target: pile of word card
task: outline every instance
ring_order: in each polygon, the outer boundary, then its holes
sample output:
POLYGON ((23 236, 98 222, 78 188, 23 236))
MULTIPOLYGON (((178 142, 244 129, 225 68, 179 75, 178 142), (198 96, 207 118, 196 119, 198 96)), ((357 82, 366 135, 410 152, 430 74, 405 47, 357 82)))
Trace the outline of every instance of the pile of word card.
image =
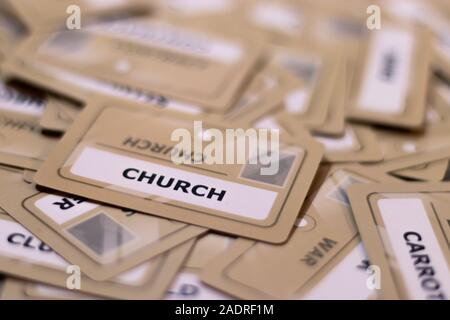
POLYGON ((0 0, 0 299, 252 299, 256 300, 353 299, 450 299, 450 1, 446 0, 163 0, 0 0))

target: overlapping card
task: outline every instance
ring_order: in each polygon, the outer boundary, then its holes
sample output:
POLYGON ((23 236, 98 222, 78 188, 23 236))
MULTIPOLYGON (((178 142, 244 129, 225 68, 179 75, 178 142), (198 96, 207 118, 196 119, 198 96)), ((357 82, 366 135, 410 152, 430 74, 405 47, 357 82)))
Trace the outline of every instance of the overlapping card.
POLYGON ((450 299, 450 62, 450 6, 446 1, 394 0, 373 1, 363 0, 247 0, 171 1, 119 0, 7 0, 0 2, 0 299, 19 300, 52 299, 178 299, 182 300, 217 299, 450 299))

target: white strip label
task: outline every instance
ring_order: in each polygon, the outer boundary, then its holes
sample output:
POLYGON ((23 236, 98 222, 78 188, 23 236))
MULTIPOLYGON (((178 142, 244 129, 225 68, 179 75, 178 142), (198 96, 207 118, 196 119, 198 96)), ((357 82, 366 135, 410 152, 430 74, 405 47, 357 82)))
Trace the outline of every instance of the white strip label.
POLYGON ((94 209, 98 207, 98 205, 91 203, 79 198, 64 197, 55 195, 48 195, 41 198, 35 202, 35 206, 40 210, 47 216, 55 222, 60 225, 75 218, 84 214, 89 211, 94 209))
POLYGON ((369 274, 363 269, 357 267, 362 264, 364 260, 367 260, 367 256, 362 243, 359 243, 351 252, 324 277, 320 281, 317 285, 312 288, 303 298, 309 300, 331 299, 350 300, 364 300, 369 298, 375 291, 368 288, 367 283, 369 274))
POLYGON ((106 9, 111 8, 114 6, 123 5, 127 4, 127 1, 123 0, 83 0, 89 5, 90 5, 96 9, 106 9))
POLYGON ((0 233, 1 237, 0 252, 1 255, 12 259, 17 259, 29 263, 33 263, 49 267, 53 267, 57 269, 61 269, 65 270, 69 263, 66 261, 19 224, 15 222, 3 220, 0 220, 0 233))
POLYGON ((225 64, 235 64, 240 60, 243 54, 243 48, 237 44, 230 41, 215 39, 208 36, 187 31, 181 28, 171 26, 167 24, 155 22, 125 21, 115 21, 113 22, 103 23, 87 27, 87 30, 99 34, 118 36, 125 37, 129 40, 136 41, 144 44, 177 51, 198 56, 225 64))
POLYGON ((234 0, 166 0, 165 2, 167 6, 171 9, 178 11, 178 13, 195 15, 196 14, 209 14, 222 12, 226 11, 230 9, 235 5, 234 0))
POLYGON ((403 112, 411 73, 412 64, 412 59, 414 51, 414 35, 410 32, 401 29, 391 28, 383 28, 382 32, 378 31, 369 46, 369 57, 363 78, 358 100, 358 105, 361 109, 373 112, 388 114, 398 114, 403 112))
POLYGON ((387 234, 398 264, 409 299, 449 299, 450 295, 450 270, 426 213, 425 207, 420 199, 406 198, 408 199, 382 199, 377 202, 378 206, 385 225, 387 234))
POLYGON ((26 95, 12 88, 7 87, 0 83, 0 109, 35 116, 41 116, 45 108, 45 104, 43 100, 35 98, 31 96, 26 95))
POLYGON ((302 27, 302 22, 298 14, 293 11, 291 7, 278 4, 274 3, 262 3, 252 8, 252 10, 250 13, 250 19, 255 23, 261 26, 271 27, 281 31, 289 33, 298 32, 298 29, 302 27))
POLYGON ((309 99, 310 92, 308 90, 304 89, 300 89, 290 92, 284 99, 285 108, 288 112, 293 113, 303 113, 306 111, 306 107, 308 106, 307 102, 309 99))
POLYGON ((85 147, 71 167, 71 173, 78 176, 94 180, 130 190, 130 194, 136 191, 148 196, 154 195, 173 200, 216 210, 251 219, 264 220, 269 214, 277 196, 277 192, 267 190, 215 178, 142 160, 105 151, 90 147, 85 147), (259 199, 256 201, 249 201, 249 199, 259 199))

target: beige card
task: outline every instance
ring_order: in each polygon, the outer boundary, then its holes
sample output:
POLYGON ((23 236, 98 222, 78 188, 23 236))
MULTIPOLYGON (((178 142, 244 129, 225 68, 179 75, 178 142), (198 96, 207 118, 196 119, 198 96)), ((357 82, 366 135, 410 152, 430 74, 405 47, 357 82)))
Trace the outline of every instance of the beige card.
POLYGON ((439 78, 433 82, 433 86, 430 89, 431 93, 430 94, 430 98, 433 104, 437 106, 441 106, 443 109, 447 110, 448 113, 450 113, 450 84, 448 80, 439 78))
POLYGON ((381 30, 370 32, 368 42, 361 53, 358 69, 353 80, 353 87, 348 110, 349 116, 353 119, 366 122, 401 128, 416 129, 423 127, 425 115, 427 85, 429 78, 429 69, 431 53, 430 35, 422 29, 386 22, 381 30))
POLYGON ((394 171, 390 174, 404 178, 427 181, 432 181, 436 182, 441 181, 447 181, 447 177, 449 170, 449 159, 443 159, 441 160, 437 160, 423 164, 399 170, 394 171))
MULTIPOLYGON (((279 115, 278 119, 282 125, 286 124, 289 128, 294 128, 298 126, 305 126, 313 132, 318 134, 339 136, 345 133, 345 113, 347 93, 346 93, 348 77, 346 68, 344 63, 340 63, 333 89, 331 98, 329 102, 330 105, 327 111, 325 120, 322 124, 309 126, 300 119, 294 116, 286 110, 279 115)), ((287 104, 285 102, 284 107, 286 108, 287 104)))
POLYGON ((57 101, 52 98, 44 96, 32 94, 22 87, 13 87, 0 82, 0 163, 30 169, 38 169, 47 156, 51 149, 55 146, 59 139, 56 137, 42 134, 42 129, 39 124, 39 120, 46 106, 57 101))
MULTIPOLYGON (((171 286, 166 293, 165 299, 172 300, 221 300, 230 299, 231 297, 219 291, 200 282, 199 273, 201 270, 211 259, 225 251, 234 240, 226 236, 211 233, 196 241, 196 243, 185 262, 183 267, 178 273, 171 286)), ((70 290, 56 287, 41 283, 14 280, 12 280, 18 289, 14 291, 20 292, 24 299, 82 300, 101 299, 98 297, 84 294, 78 291, 70 290)), ((12 297, 11 282, 8 286, 9 297, 12 297)))
POLYGON ((317 190, 309 196, 310 205, 305 207, 305 213, 297 222, 288 241, 281 245, 273 245, 241 239, 237 240, 227 252, 214 260, 203 271, 202 278, 206 283, 239 298, 252 299, 367 299, 376 297, 376 291, 365 286, 369 275, 364 268, 369 266, 352 214, 346 194, 346 189, 353 184, 361 184, 393 178, 356 166, 342 166, 333 168, 330 172, 323 172, 315 182, 317 190))
POLYGON ((301 6, 293 1, 278 1, 268 0, 260 1, 251 0, 247 1, 243 1, 240 8, 238 9, 234 20, 237 21, 242 29, 250 29, 255 32, 264 37, 268 43, 277 44, 284 44, 301 43, 301 40, 306 36, 305 23, 305 16, 309 16, 301 6))
POLYGON ((18 50, 18 55, 24 58, 32 58, 36 62, 47 64, 107 81, 133 87, 143 91, 152 91, 194 104, 198 104, 210 110, 222 112, 231 107, 239 96, 257 64, 260 57, 261 44, 254 39, 250 39, 243 34, 239 37, 222 35, 165 21, 146 18, 132 18, 93 24, 76 31, 61 31, 48 34, 44 33, 28 39, 18 50))
POLYGON ((195 245, 183 267, 177 275, 167 293, 164 299, 171 300, 226 300, 233 298, 225 293, 209 286, 201 282, 200 275, 203 269, 213 260, 227 251, 233 242, 233 238, 223 235, 210 233, 197 240, 195 245))
POLYGON ((73 104, 70 104, 57 101, 57 102, 47 105, 40 119, 39 123, 43 130, 58 133, 64 133, 70 126, 75 120, 77 116, 81 111, 80 107, 73 104))
POLYGON ((5 278, 4 281, 3 286, 0 287, 0 300, 31 300, 32 298, 28 296, 25 292, 25 287, 27 282, 25 281, 13 278, 5 278))
POLYGON ((124 85, 109 81, 105 81, 95 77, 42 63, 37 63, 31 59, 29 60, 10 58, 2 65, 2 70, 5 78, 23 80, 30 82, 78 101, 84 104, 90 101, 98 99, 102 100, 113 98, 119 102, 134 103, 149 107, 157 107, 189 113, 198 114, 202 112, 202 108, 196 105, 170 98, 165 95, 124 85))
POLYGON ((63 288, 41 283, 33 282, 22 282, 21 289, 24 291, 25 295, 28 299, 49 300, 100 300, 105 298, 84 293, 77 290, 72 290, 63 288))
POLYGON ((13 50, 24 36, 25 34, 25 29, 21 22, 10 12, 4 8, 0 7, 0 62, 5 59, 11 54, 13 50))
POLYGON ((327 120, 328 111, 331 106, 332 97, 340 63, 339 59, 333 56, 331 52, 325 51, 323 49, 298 47, 293 48, 273 47, 273 57, 271 63, 283 68, 288 71, 297 78, 298 86, 287 94, 283 101, 285 112, 299 121, 308 128, 319 130, 327 120))
MULTIPOLYGON (((155 111, 135 106, 126 106, 113 103, 96 106, 87 106, 76 122, 65 135, 50 158, 36 175, 35 180, 37 184, 73 194, 159 216, 242 236, 270 242, 280 242, 286 239, 297 216, 322 156, 322 150, 319 144, 307 138, 299 142, 281 141, 277 159, 269 159, 248 144, 238 150, 236 135, 226 138, 227 151, 222 146, 210 142, 204 137, 224 137, 223 131, 230 128, 226 123, 217 124, 205 121, 201 128, 191 120, 203 118, 188 118, 185 114, 181 117, 163 110, 155 111), (180 146, 180 137, 171 140, 171 135, 181 127, 186 141, 180 146), (226 164, 224 154, 234 155, 240 152, 241 160, 231 158, 233 164, 226 164), (219 150, 218 157, 211 153, 214 149, 219 150), (174 157, 177 162, 184 159, 184 164, 174 164, 174 157), (248 198, 260 199, 256 202, 249 202, 248 198), (265 165, 257 159, 269 160, 265 165)), ((269 141, 277 141, 270 131, 269 141)))
POLYGON ((372 264, 377 266, 381 291, 384 298, 389 299, 411 299, 426 300, 431 299, 446 300, 450 299, 450 215, 448 210, 450 202, 450 185, 446 183, 399 183, 395 184, 373 184, 349 189, 350 202, 363 240, 372 264))
POLYGON ((241 123, 256 127, 263 127, 264 119, 270 116, 274 116, 283 111, 283 100, 286 94, 295 89, 298 85, 298 81, 293 75, 283 68, 275 65, 268 64, 263 67, 254 77, 242 95, 230 110, 223 114, 212 114, 208 117, 216 121, 221 121, 225 120, 232 123, 241 123))
MULTIPOLYGON (((378 162, 383 159, 383 155, 381 147, 376 138, 374 131, 369 127, 353 124, 347 124, 343 135, 339 137, 316 134, 312 134, 313 139, 323 145, 325 149, 325 155, 323 161, 330 163, 355 162, 378 162)), ((293 121, 285 121, 281 120, 281 122, 289 133, 293 134, 295 138, 297 135, 293 127, 294 123, 293 121)))
MULTIPOLYGON (((141 264, 127 271, 108 281, 95 281, 84 275, 80 269, 65 260, 44 243, 23 227, 5 214, 0 214, 0 225, 1 233, 7 235, 1 242, 0 268, 1 272, 12 276, 49 284, 60 287, 66 288, 69 276, 74 274, 75 270, 81 271, 80 286, 80 291, 105 297, 123 299, 159 299, 164 295, 173 278, 182 264, 194 241, 185 243, 171 250, 141 264)), ((62 237, 59 242, 65 242, 62 237)))
POLYGON ((76 10, 79 8, 82 22, 101 15, 116 14, 126 12, 149 12, 151 7, 147 1, 141 0, 111 0, 107 1, 101 0, 4 0, 8 2, 16 14, 33 30, 45 28, 59 27, 61 25, 65 26, 69 16, 77 12, 76 10), (78 6, 74 10, 74 6, 78 6))
MULTIPOLYGON (((95 280, 103 281, 119 274, 206 232, 203 228, 193 226, 127 210, 91 202, 79 197, 72 197, 61 194, 53 194, 37 191, 33 185, 19 179, 15 182, 8 183, 7 188, 0 199, 0 206, 10 215, 47 244, 68 261, 79 266, 84 274, 95 280)), ((11 173, 4 171, 2 177, 11 173)))
MULTIPOLYGON (((413 132, 376 128, 377 141, 382 147, 384 161, 375 165, 385 171, 393 173, 399 170, 447 158, 444 153, 450 146, 450 141, 448 137, 450 133, 450 107, 446 106, 432 98, 430 103, 427 109, 425 126, 423 131, 413 132)), ((422 173, 422 178, 431 174, 435 177, 443 173, 441 166, 438 166, 436 171, 433 170, 422 173)))
POLYGON ((101 298, 81 293, 80 291, 60 288, 45 284, 28 281, 22 279, 12 278, 8 277, 5 281, 4 291, 0 291, 0 300, 86 300, 101 299, 101 298))

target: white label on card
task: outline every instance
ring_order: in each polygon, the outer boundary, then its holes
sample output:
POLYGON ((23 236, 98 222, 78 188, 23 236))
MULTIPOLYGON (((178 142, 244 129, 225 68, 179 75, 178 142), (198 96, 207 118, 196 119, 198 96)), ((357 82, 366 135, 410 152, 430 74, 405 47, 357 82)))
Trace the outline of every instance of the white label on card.
POLYGON ((286 111, 292 113, 303 113, 305 112, 308 105, 307 101, 309 100, 309 96, 310 92, 308 90, 304 89, 299 89, 291 92, 287 94, 287 95, 284 99, 284 103, 286 111))
POLYGON ((176 10, 184 14, 202 14, 207 13, 209 14, 214 13, 223 12, 231 8, 234 4, 234 0, 166 0, 165 2, 170 9, 176 10))
POLYGON ((412 61, 415 45, 414 36, 411 32, 401 29, 386 27, 381 30, 376 32, 369 46, 369 54, 364 73, 361 87, 358 98, 358 106, 363 110, 385 114, 398 114, 404 112, 404 108, 410 79, 412 66, 412 61))
POLYGON ((278 130, 280 129, 280 125, 279 124, 274 118, 270 116, 267 116, 260 119, 254 124, 255 128, 272 129, 278 130))
POLYGON ((381 199, 377 202, 385 227, 387 235, 395 256, 396 264, 400 271, 404 286, 406 290, 409 299, 450 299, 450 270, 437 239, 423 203, 421 199, 407 198, 396 198, 394 199, 381 199))
POLYGON ((0 233, 1 237, 0 252, 1 255, 12 259, 17 259, 24 262, 37 264, 48 267, 52 267, 61 270, 61 269, 65 270, 69 263, 51 249, 19 224, 15 222, 4 220, 0 220, 0 233))
POLYGON ((250 19, 255 23, 259 25, 274 28, 282 31, 291 33, 298 32, 298 29, 302 26, 302 22, 297 14, 290 7, 279 4, 273 3, 262 3, 253 8, 250 14, 250 19))
POLYGON ((110 8, 114 6, 123 5, 127 4, 127 1, 125 0, 84 0, 87 4, 95 8, 96 9, 105 9, 110 8))
POLYGON ((277 197, 278 193, 276 192, 207 176, 146 161, 90 147, 85 147, 75 160, 71 168, 71 174, 109 184, 127 190, 131 193, 139 192, 147 196, 153 195, 190 204, 212 209, 247 218, 263 220, 267 217, 271 210, 277 197), (258 201, 248 201, 248 199, 258 199, 258 201))
POLYGON ((54 195, 47 195, 37 200, 34 204, 39 210, 51 219, 58 224, 62 224, 82 215, 98 207, 98 205, 93 203, 88 202, 83 199, 79 198, 66 197, 54 195))
POLYGON ((328 273, 304 296, 301 298, 311 300, 331 299, 348 300, 363 300, 367 299, 376 291, 368 289, 367 284, 368 274, 365 269, 359 267, 367 257, 362 243, 359 243, 351 252, 328 273))

